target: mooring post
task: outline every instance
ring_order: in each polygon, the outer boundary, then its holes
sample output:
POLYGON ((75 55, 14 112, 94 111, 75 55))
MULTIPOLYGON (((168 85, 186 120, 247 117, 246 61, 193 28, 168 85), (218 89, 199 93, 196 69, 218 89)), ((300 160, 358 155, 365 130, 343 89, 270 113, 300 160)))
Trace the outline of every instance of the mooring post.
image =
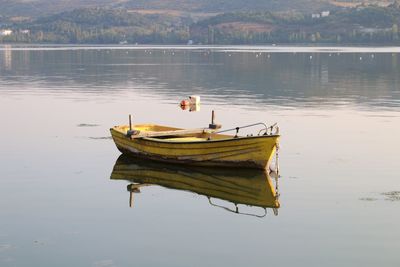
POLYGON ((215 121, 215 114, 214 110, 212 110, 211 123, 210 125, 209 123, 209 128, 212 129, 220 129, 221 127, 221 125, 220 124, 216 124, 215 121))

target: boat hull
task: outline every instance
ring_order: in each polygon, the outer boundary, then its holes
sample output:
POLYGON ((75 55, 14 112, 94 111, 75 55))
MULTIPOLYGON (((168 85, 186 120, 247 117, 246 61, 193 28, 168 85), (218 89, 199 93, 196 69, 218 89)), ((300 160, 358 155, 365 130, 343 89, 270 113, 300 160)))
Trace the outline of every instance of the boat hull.
POLYGON ((279 139, 279 135, 265 135, 249 137, 243 137, 198 141, 184 141, 180 142, 154 138, 142 138, 132 139, 122 132, 114 128, 111 128, 111 135, 117 147, 122 153, 153 160, 165 162, 203 166, 231 167, 264 169, 268 167, 273 155, 274 155, 279 139))

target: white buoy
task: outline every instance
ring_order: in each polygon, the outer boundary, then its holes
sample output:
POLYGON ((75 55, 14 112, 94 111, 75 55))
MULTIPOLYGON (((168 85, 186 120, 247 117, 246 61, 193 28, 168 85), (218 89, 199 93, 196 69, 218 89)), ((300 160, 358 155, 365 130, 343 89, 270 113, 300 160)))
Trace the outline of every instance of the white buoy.
POLYGON ((189 96, 189 100, 190 104, 192 104, 199 105, 200 103, 200 96, 196 95, 191 95, 193 96, 189 96))

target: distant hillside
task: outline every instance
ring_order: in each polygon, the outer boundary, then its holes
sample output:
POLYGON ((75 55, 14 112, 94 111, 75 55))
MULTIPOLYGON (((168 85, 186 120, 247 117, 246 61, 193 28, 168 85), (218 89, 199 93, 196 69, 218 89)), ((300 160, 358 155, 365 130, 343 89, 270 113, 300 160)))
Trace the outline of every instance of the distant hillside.
POLYGON ((106 8, 82 8, 37 18, 23 19, 16 19, 6 22, 0 17, 0 42, 37 43, 98 43, 113 44, 117 43, 144 44, 184 44, 188 43, 201 44, 260 44, 283 43, 332 43, 399 44, 400 9, 398 4, 385 7, 364 5, 356 8, 342 9, 311 13, 307 12, 291 11, 284 12, 256 11, 223 13, 198 21, 189 15, 177 12, 158 12, 148 11, 139 13, 124 9, 106 8))
POLYGON ((120 2, 115 0, 0 0, 0 15, 7 16, 15 16, 38 17, 46 15, 58 13, 69 10, 80 8, 100 6, 111 6, 120 2))
POLYGON ((91 8, 83 8, 43 17, 37 19, 15 23, 10 27, 13 31, 13 34, 5 36, 0 36, 0 42, 52 43, 128 43, 177 43, 186 42, 189 38, 188 26, 190 22, 177 17, 156 14, 144 15, 119 9, 91 8))
POLYGON ((296 12, 277 13, 267 12, 250 12, 228 13, 222 14, 199 22, 192 25, 190 35, 195 42, 213 44, 246 44, 269 43, 321 43, 325 42, 332 43, 397 43, 399 40, 400 10, 397 6, 382 7, 370 6, 335 11, 329 13, 307 14, 296 12))
POLYGON ((199 0, 0 0, 0 15, 11 17, 15 16, 32 17, 36 17, 68 11, 75 9, 92 7, 113 8, 155 10, 172 10, 190 12, 203 12, 207 13, 247 11, 286 11, 295 10, 308 13, 328 8, 333 9, 336 7, 352 7, 371 3, 377 5, 381 5, 386 6, 396 0, 200 0, 199 0))
POLYGON ((268 10, 271 11, 282 11, 291 10, 310 11, 331 6, 328 0, 295 0, 297 1, 289 0, 130 0, 120 5, 128 8, 137 9, 173 9, 200 12, 223 12, 246 11, 268 10))

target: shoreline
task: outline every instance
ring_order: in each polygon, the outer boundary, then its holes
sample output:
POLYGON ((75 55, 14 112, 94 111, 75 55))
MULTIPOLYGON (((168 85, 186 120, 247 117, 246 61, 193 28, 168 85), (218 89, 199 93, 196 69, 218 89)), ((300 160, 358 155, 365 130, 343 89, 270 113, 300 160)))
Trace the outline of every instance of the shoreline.
POLYGON ((224 52, 235 53, 239 52, 280 53, 400 53, 400 46, 376 46, 364 45, 360 46, 352 45, 339 46, 327 45, 273 45, 123 45, 83 44, 23 44, 16 43, 12 44, 0 44, 0 51, 9 50, 17 51, 32 50, 105 50, 109 49, 118 50, 167 50, 198 51, 202 51, 206 50, 214 52, 224 52))

